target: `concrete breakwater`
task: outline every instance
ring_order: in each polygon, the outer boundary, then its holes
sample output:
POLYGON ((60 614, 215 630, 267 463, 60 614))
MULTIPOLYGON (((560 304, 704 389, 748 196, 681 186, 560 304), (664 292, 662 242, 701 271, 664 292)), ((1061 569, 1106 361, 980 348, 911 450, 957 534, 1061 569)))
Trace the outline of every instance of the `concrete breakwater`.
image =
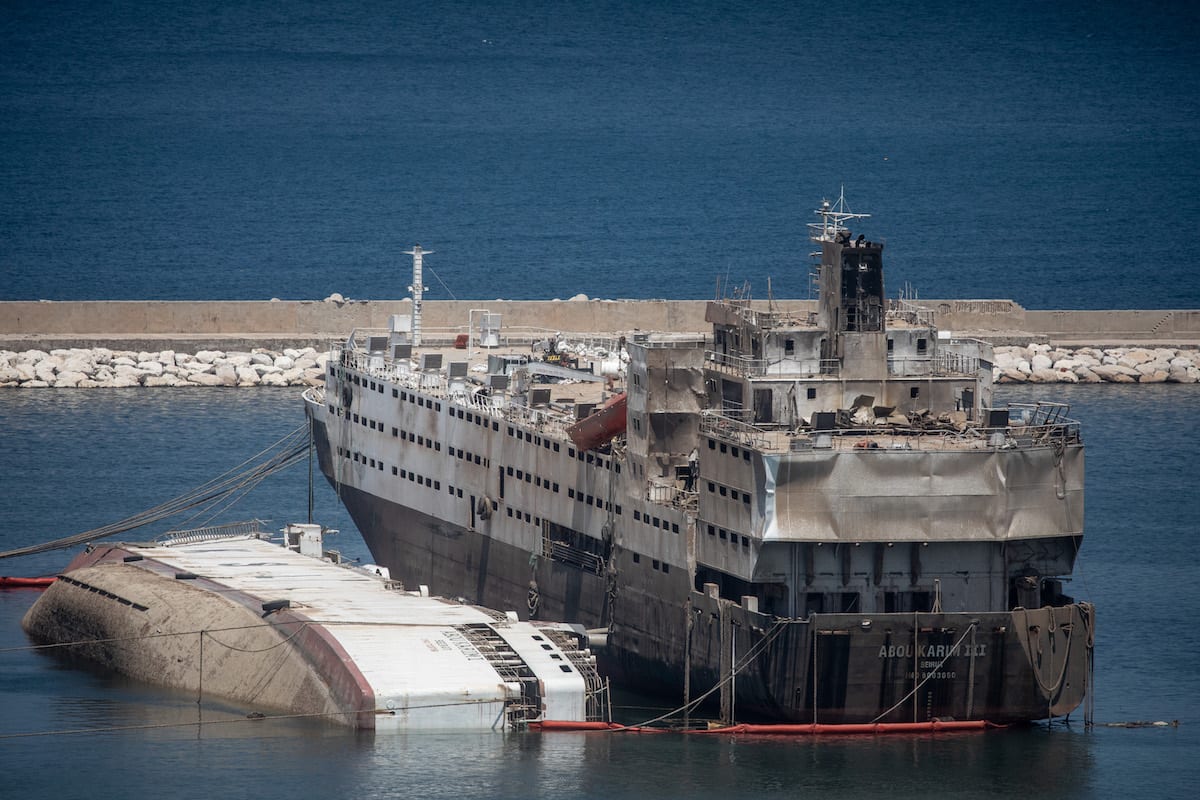
POLYGON ((14 352, 0 349, 0 387, 41 388, 106 388, 203 386, 207 387, 306 386, 321 384, 329 352, 317 352, 314 348, 286 349, 279 353, 259 348, 247 353, 203 350, 190 354, 168 350, 153 352, 115 350, 99 347, 14 352))
POLYGON ((1169 383, 1192 384, 1200 382, 1200 350, 1163 347, 1069 348, 1034 343, 1024 346, 997 346, 994 351, 993 376, 997 383, 1169 383))
MULTIPOLYGON (((261 348, 248 351, 201 350, 193 354, 167 350, 152 352, 97 348, 12 351, 0 350, 0 388, 71 388, 303 386, 321 385, 330 354, 311 348, 286 348, 279 352, 261 348)), ((994 351, 993 376, 996 383, 1200 383, 1200 349, 1159 347, 1069 348, 1033 343, 1028 345, 996 346, 994 351)))

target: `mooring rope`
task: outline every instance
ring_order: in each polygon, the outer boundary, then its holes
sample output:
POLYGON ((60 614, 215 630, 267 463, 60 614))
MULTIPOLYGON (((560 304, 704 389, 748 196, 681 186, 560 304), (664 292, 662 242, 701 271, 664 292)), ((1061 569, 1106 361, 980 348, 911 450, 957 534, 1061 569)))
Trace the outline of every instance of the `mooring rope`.
POLYGON ((307 455, 308 425, 304 424, 270 446, 231 470, 181 496, 117 522, 63 538, 1 552, 0 559, 31 555, 63 549, 106 538, 175 516, 189 510, 200 508, 200 513, 231 497, 240 498, 269 476, 303 461, 307 455))

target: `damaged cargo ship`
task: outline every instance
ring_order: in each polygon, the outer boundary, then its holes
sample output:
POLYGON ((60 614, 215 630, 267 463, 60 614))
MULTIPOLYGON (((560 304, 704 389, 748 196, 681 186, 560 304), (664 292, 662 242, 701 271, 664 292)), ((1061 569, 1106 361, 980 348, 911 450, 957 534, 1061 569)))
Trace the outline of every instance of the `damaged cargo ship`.
POLYGON ((1079 706, 1090 689, 1094 608, 1063 593, 1082 541, 1084 448, 1079 427, 1061 404, 994 407, 989 344, 939 335, 928 311, 884 296, 882 245, 848 230, 866 215, 850 213, 843 201, 822 204, 810 234, 819 251, 819 299, 811 312, 785 312, 743 299, 711 302, 705 315, 712 331, 691 334, 628 331, 589 339, 593 370, 579 369, 577 338, 501 329, 498 314, 473 316, 467 336, 420 331, 420 250, 414 250, 414 314, 393 319, 388 332, 355 332, 332 352, 325 387, 305 394, 322 471, 338 492, 376 560, 407 583, 497 607, 521 606, 523 614, 583 624, 602 640, 601 665, 626 685, 692 698, 719 692, 722 715, 811 723, 916 722, 951 719, 1011 722, 1064 716, 1079 706))

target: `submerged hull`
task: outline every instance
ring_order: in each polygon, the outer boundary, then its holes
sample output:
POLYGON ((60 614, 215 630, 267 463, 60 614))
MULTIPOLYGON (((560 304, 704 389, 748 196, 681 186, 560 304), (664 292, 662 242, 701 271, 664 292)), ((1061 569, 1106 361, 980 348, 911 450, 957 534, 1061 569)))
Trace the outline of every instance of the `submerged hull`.
POLYGON ((607 630, 608 644, 596 653, 602 670, 625 686, 657 693, 682 704, 712 690, 709 703, 725 717, 823 724, 978 719, 1001 723, 1038 719, 1067 714, 1079 705, 1089 684, 1093 613, 1090 604, 1008 612, 813 614, 804 619, 782 619, 694 590, 682 572, 655 575, 656 583, 640 585, 620 581, 626 554, 617 553, 611 570, 581 570, 489 537, 483 521, 475 530, 448 522, 335 481, 324 426, 318 417, 313 428, 321 467, 361 532, 375 560, 410 587, 426 585, 434 592, 490 607, 517 611, 522 619, 554 619, 607 630))

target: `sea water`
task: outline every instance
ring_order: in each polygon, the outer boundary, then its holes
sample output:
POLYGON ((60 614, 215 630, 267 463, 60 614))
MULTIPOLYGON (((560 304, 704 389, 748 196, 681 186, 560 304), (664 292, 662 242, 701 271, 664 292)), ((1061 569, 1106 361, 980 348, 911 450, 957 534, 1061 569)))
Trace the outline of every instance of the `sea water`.
POLYGON ((10 1, 0 15, 0 299, 323 299, 335 291, 352 298, 398 299, 408 295, 410 246, 427 248, 427 299, 547 299, 573 296, 703 298, 747 289, 753 297, 806 297, 809 290, 807 224, 822 198, 835 199, 843 185, 852 210, 874 215, 854 228, 886 244, 889 296, 908 283, 925 297, 1010 298, 1030 308, 1191 308, 1200 303, 1194 241, 1200 209, 1199 5, 1106 0, 813 4, 785 0, 697 2, 353 1, 154 3, 143 0, 10 1))

